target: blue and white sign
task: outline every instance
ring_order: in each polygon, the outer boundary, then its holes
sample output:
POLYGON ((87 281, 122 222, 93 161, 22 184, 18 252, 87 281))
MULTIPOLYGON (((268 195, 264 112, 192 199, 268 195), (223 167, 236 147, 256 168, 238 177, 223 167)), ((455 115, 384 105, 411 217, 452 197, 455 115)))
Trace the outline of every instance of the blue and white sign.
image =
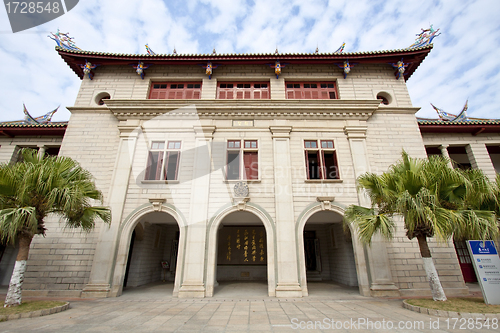
POLYGON ((468 247, 474 264, 474 268, 480 284, 484 299, 486 304, 500 304, 500 258, 496 249, 493 241, 467 241, 468 247))

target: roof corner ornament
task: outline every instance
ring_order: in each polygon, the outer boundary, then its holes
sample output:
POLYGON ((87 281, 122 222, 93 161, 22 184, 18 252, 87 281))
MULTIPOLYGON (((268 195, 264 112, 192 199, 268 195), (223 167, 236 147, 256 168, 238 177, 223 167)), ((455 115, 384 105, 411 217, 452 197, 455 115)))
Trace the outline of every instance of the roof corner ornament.
POLYGON ((402 76, 404 81, 404 74, 406 69, 409 65, 411 63, 404 63, 403 58, 402 59, 395 64, 396 63, 390 63, 393 68, 396 69, 395 75, 397 80, 399 80, 400 76, 401 78, 402 76))
POLYGON ((69 33, 61 33, 59 28, 55 34, 51 32, 50 32, 52 36, 48 35, 47 37, 48 37, 56 42, 57 46, 61 48, 66 50, 77 51, 81 51, 81 49, 77 47, 73 41, 73 37, 69 37, 69 33))
POLYGON ((145 74, 145 70, 151 66, 151 64, 149 64, 145 65, 144 62, 140 61, 139 61, 137 65, 131 65, 136 71, 137 74, 140 75, 141 79, 144 79, 145 74))
POLYGON ((92 80, 93 80, 93 78, 94 74, 92 70, 96 68, 100 64, 93 64, 89 62, 87 61, 89 60, 85 60, 85 64, 79 66, 82 68, 84 75, 88 75, 89 79, 92 80))
POLYGON ((147 45, 149 44, 145 44, 146 52, 147 50, 148 55, 156 55, 156 53, 147 45))
POLYGON ((342 53, 345 47, 345 42, 343 42, 343 44, 335 51, 333 52, 336 53, 342 53))
POLYGON ((433 29, 433 25, 431 24, 429 29, 421 29, 420 33, 416 35, 417 37, 414 43, 408 47, 409 49, 423 47, 432 44, 433 39, 441 34, 442 33, 438 33, 439 29, 435 30, 433 29))

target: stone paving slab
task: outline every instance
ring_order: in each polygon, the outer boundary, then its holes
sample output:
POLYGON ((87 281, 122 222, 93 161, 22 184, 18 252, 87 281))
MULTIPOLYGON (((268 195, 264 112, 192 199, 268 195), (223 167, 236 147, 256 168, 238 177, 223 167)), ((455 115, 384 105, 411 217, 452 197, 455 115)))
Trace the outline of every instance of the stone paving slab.
MULTIPOLYGON (((304 298, 300 299, 251 299, 233 299, 229 300, 213 299, 181 299, 169 298, 152 302, 140 299, 133 300, 123 297, 72 302, 70 309, 63 312, 43 317, 22 319, 0 323, 0 332, 97 332, 295 332, 299 331, 318 332, 338 331, 342 332, 369 331, 386 332, 461 332, 465 330, 454 329, 442 318, 403 309, 401 300, 376 299, 372 298, 345 300, 304 298)), ((498 332, 500 329, 479 329, 475 327, 466 329, 470 332, 498 332)))

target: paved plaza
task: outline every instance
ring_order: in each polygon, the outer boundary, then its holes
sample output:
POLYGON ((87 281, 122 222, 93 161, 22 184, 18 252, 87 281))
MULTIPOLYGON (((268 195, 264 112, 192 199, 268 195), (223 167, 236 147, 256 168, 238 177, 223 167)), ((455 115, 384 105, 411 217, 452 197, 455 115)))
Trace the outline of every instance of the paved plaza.
MULTIPOLYGON (((82 299, 72 300, 70 310, 43 317, 14 320, 0 323, 0 332, 189 332, 295 332, 299 331, 316 332, 341 331, 348 332, 383 332, 387 331, 402 332, 464 332, 457 327, 451 330, 453 322, 441 317, 429 316, 403 309, 401 300, 373 298, 360 296, 357 289, 328 283, 310 283, 310 296, 299 299, 279 299, 266 296, 266 283, 252 283, 221 283, 213 298, 195 299, 180 299, 171 297, 172 284, 154 284, 126 291, 121 297, 113 298, 86 300, 82 299)), ((466 329, 470 332, 498 332, 498 329, 482 330, 466 329)))

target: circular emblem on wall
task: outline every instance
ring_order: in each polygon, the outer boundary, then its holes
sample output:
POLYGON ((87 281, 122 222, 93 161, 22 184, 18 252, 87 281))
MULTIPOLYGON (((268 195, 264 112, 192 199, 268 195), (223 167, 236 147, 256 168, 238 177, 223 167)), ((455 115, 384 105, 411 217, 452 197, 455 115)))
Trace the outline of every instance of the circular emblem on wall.
POLYGON ((235 184, 234 189, 234 193, 236 197, 247 197, 249 193, 249 190, 248 185, 244 182, 239 182, 235 184))

